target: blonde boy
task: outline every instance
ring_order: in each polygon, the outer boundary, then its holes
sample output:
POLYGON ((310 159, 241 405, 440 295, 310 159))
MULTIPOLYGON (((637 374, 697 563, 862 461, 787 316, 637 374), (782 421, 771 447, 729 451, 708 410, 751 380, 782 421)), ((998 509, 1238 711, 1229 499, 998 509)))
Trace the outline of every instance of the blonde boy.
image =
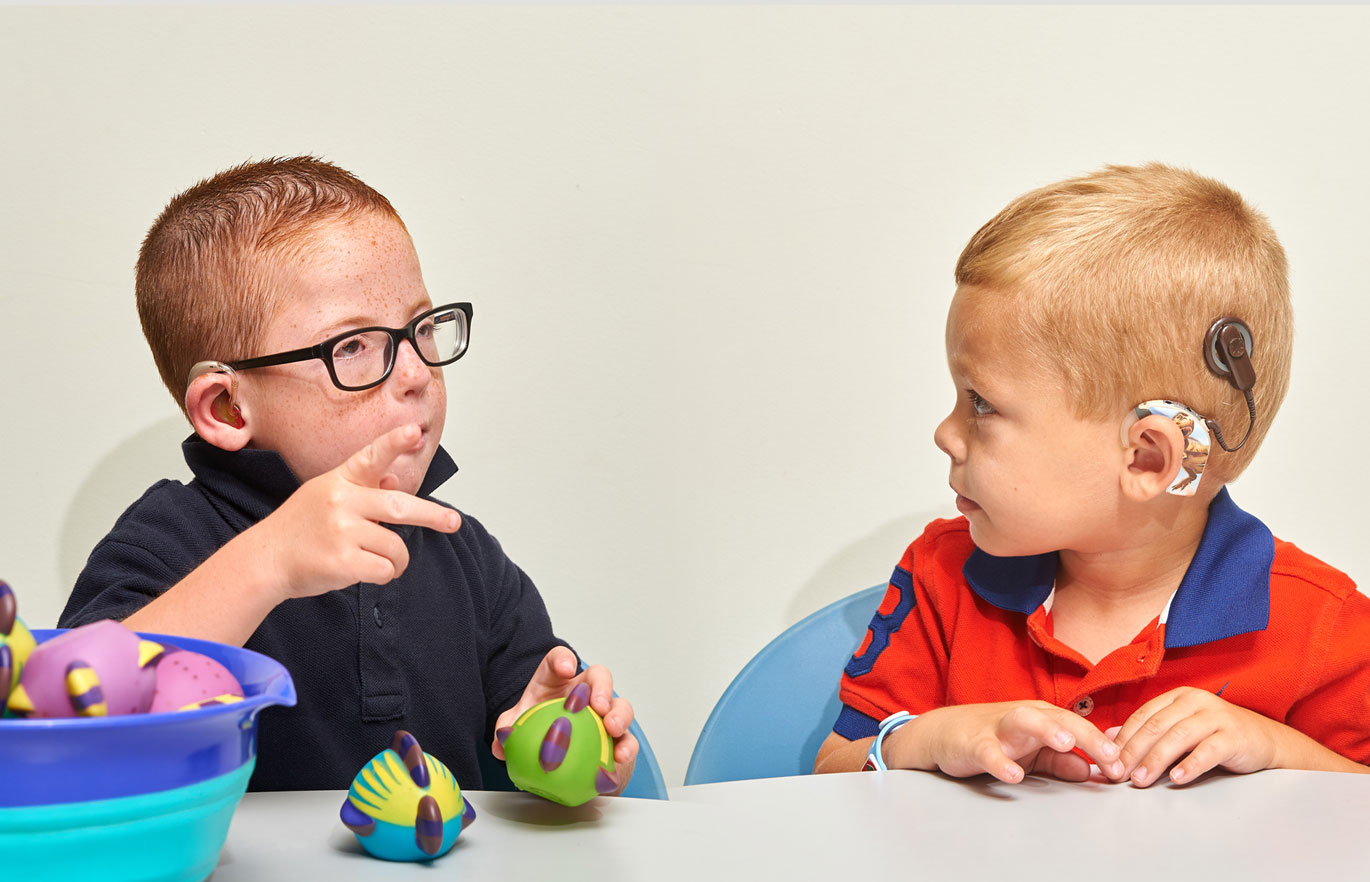
POLYGON ((1225 488, 1253 458, 1287 390, 1293 324, 1284 253, 1267 221, 1224 185, 1184 170, 1155 164, 1112 168, 1021 195, 974 235, 958 262, 945 342, 958 402, 934 435, 951 462, 950 484, 963 518, 933 522, 904 555, 866 638, 841 677, 842 714, 818 754, 817 771, 893 768, 938 769, 957 777, 986 772, 1009 783, 1035 772, 1078 781, 1093 761, 1108 778, 1146 786, 1164 777, 1183 784, 1216 767, 1239 773, 1277 767, 1365 772, 1370 756, 1370 602, 1345 575, 1271 535, 1260 521, 1237 508, 1225 488))
POLYGON ((386 198, 341 168, 310 157, 246 163, 202 182, 171 201, 144 241, 137 268, 137 306, 162 379, 195 429, 183 447, 193 482, 160 481, 129 508, 93 552, 59 621, 65 627, 113 617, 135 629, 242 644, 282 661, 296 680, 298 707, 276 712, 263 728, 253 789, 340 789, 402 727, 448 765, 464 787, 481 787, 482 752, 503 756, 497 735, 531 704, 563 695, 584 681, 616 744, 620 788, 628 781, 636 751, 630 704, 612 696, 612 677, 602 666, 578 673, 576 655, 555 636, 538 591, 482 525, 429 496, 456 468, 439 445, 447 410, 442 367, 465 353, 471 318, 470 304, 432 305, 408 231, 386 198))

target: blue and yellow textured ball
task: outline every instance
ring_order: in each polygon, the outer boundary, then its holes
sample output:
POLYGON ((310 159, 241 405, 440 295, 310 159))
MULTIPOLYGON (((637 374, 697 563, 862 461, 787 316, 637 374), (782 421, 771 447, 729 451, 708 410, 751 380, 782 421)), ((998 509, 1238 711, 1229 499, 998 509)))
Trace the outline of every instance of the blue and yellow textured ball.
POLYGON ((390 748, 377 755, 355 776, 348 795, 340 810, 341 820, 357 837, 367 852, 376 857, 394 861, 422 861, 439 857, 451 849, 462 831, 476 818, 474 808, 463 796, 457 781, 444 764, 421 750, 417 741, 410 733, 400 729, 395 735, 390 748))
POLYGON ((600 717, 589 705, 590 686, 582 682, 564 699, 554 699, 538 704, 524 713, 507 733, 500 733, 510 780, 520 789, 567 806, 578 806, 597 796, 614 792, 618 785, 613 758, 613 740, 608 734, 600 717))

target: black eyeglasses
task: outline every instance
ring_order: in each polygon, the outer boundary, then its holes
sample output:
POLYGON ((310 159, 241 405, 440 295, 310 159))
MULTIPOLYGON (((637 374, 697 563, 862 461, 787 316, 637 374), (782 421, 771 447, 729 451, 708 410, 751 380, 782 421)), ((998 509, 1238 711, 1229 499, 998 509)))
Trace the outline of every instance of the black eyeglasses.
POLYGON ((392 372, 399 344, 407 339, 424 363, 432 367, 447 365, 461 358, 468 346, 472 311, 471 303, 455 303, 437 307, 418 316, 402 328, 372 327, 350 330, 310 347, 227 363, 228 367, 238 371, 318 359, 324 361, 334 386, 346 391, 360 391, 382 384, 392 372))

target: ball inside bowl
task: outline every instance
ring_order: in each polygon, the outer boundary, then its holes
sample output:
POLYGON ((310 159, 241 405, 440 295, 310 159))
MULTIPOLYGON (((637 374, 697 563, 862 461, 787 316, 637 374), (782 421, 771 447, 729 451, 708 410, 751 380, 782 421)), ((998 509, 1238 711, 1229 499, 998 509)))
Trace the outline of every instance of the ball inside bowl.
MULTIPOLYGON (((244 701, 184 711, 73 719, 0 719, 0 863, 6 877, 24 880, 202 880, 213 871, 231 819, 255 766, 258 716, 267 705, 295 705, 295 689, 287 671, 275 660, 243 648, 173 636, 148 634, 140 636, 204 655, 223 665, 243 687, 244 701)), ((64 632, 37 628, 32 634, 41 643, 64 632)))

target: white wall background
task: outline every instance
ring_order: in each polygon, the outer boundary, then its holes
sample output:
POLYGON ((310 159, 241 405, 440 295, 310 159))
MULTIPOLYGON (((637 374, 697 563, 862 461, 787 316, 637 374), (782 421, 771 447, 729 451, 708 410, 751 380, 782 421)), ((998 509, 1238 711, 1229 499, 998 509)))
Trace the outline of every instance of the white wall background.
POLYGON ((539 584, 560 631, 589 657, 612 666, 650 735, 672 785, 681 781, 696 734, 731 677, 772 635, 835 598, 886 579, 904 546, 931 517, 954 513, 931 432, 955 395, 944 373, 941 333, 954 260, 969 234, 1020 191, 1109 163, 1169 160, 1227 180, 1271 216, 1292 258, 1299 331, 1292 393, 1261 455, 1233 493, 1277 532, 1367 581, 1370 567, 1358 502, 1370 489, 1359 442, 1366 432, 1365 257, 1370 236, 1368 9, 1256 7, 607 7, 251 8, 2 8, 0 19, 0 575, 16 587, 29 624, 51 627, 90 547, 155 478, 186 475, 177 444, 188 430, 157 378, 133 310, 132 267, 142 234, 169 197, 209 173, 249 158, 314 151, 354 171, 393 199, 413 232, 434 299, 472 299, 477 310, 471 354, 447 373, 451 397, 445 443, 463 468, 442 495, 482 519, 539 584))

